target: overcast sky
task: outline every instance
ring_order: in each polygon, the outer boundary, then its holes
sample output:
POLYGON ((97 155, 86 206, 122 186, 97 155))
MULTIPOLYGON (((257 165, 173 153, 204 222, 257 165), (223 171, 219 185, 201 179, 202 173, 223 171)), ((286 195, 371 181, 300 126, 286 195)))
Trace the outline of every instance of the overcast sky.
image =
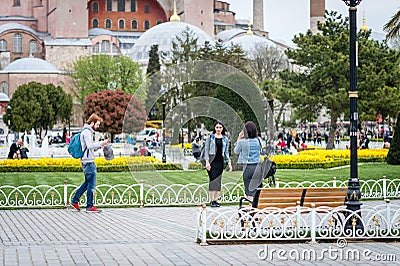
MULTIPOLYGON (((291 43, 291 40, 295 34, 306 32, 310 25, 310 21, 309 16, 310 12, 309 8, 310 0, 264 0, 264 29, 270 33, 269 38, 277 40, 283 40, 287 43, 291 43)), ((383 25, 387 23, 390 19, 400 7, 400 0, 363 0, 358 7, 357 16, 357 27, 359 28, 362 24, 362 16, 365 14, 367 26, 374 32, 383 33, 383 25)), ((236 13, 236 19, 247 19, 252 18, 252 4, 253 0, 223 0, 231 4, 230 9, 236 13)), ((326 10, 334 10, 348 17, 348 8, 342 0, 326 0, 326 10)))

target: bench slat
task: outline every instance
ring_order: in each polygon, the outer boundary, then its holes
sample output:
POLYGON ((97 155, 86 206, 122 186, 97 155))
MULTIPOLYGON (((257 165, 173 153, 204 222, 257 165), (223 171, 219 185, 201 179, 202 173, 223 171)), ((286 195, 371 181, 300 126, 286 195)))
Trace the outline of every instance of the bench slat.
POLYGON ((291 207, 295 207, 299 201, 302 205, 300 206, 307 207, 311 207, 311 204, 314 204, 316 208, 321 206, 332 207, 344 206, 347 190, 347 188, 339 187, 332 188, 328 187, 313 187, 311 188, 262 188, 259 195, 257 208, 260 209, 271 207, 284 208, 291 207))

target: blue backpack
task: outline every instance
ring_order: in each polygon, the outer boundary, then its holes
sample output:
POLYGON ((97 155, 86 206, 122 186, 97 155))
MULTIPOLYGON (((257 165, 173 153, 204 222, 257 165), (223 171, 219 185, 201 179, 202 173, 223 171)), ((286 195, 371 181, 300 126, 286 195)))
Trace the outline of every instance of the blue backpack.
POLYGON ((87 129, 88 128, 83 128, 80 132, 76 134, 71 138, 70 143, 68 147, 68 153, 71 154, 72 157, 78 159, 82 158, 83 155, 87 148, 87 146, 84 151, 82 151, 82 147, 80 139, 80 136, 83 130, 87 129))

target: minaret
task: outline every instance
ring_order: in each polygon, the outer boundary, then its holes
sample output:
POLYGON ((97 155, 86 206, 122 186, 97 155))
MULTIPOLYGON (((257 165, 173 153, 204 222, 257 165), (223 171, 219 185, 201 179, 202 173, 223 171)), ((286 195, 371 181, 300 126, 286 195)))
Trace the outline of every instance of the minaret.
POLYGON ((263 11, 264 13, 263 6, 263 0, 253 0, 253 28, 256 30, 263 31, 264 29, 264 24, 263 11))
POLYGON ((318 32, 317 25, 318 21, 322 23, 324 23, 325 7, 325 0, 310 0, 310 29, 313 34, 314 32, 314 34, 318 32))

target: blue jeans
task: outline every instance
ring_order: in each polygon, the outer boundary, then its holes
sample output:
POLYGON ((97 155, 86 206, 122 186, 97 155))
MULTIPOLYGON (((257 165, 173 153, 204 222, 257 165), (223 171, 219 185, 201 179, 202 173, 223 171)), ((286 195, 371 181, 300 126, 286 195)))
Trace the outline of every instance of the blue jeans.
POLYGON ((96 175, 97 171, 96 166, 93 161, 85 164, 82 167, 84 173, 85 179, 83 183, 79 188, 74 196, 72 200, 73 203, 78 203, 80 198, 86 190, 87 192, 87 204, 86 208, 89 208, 93 206, 93 196, 96 185, 96 175))

